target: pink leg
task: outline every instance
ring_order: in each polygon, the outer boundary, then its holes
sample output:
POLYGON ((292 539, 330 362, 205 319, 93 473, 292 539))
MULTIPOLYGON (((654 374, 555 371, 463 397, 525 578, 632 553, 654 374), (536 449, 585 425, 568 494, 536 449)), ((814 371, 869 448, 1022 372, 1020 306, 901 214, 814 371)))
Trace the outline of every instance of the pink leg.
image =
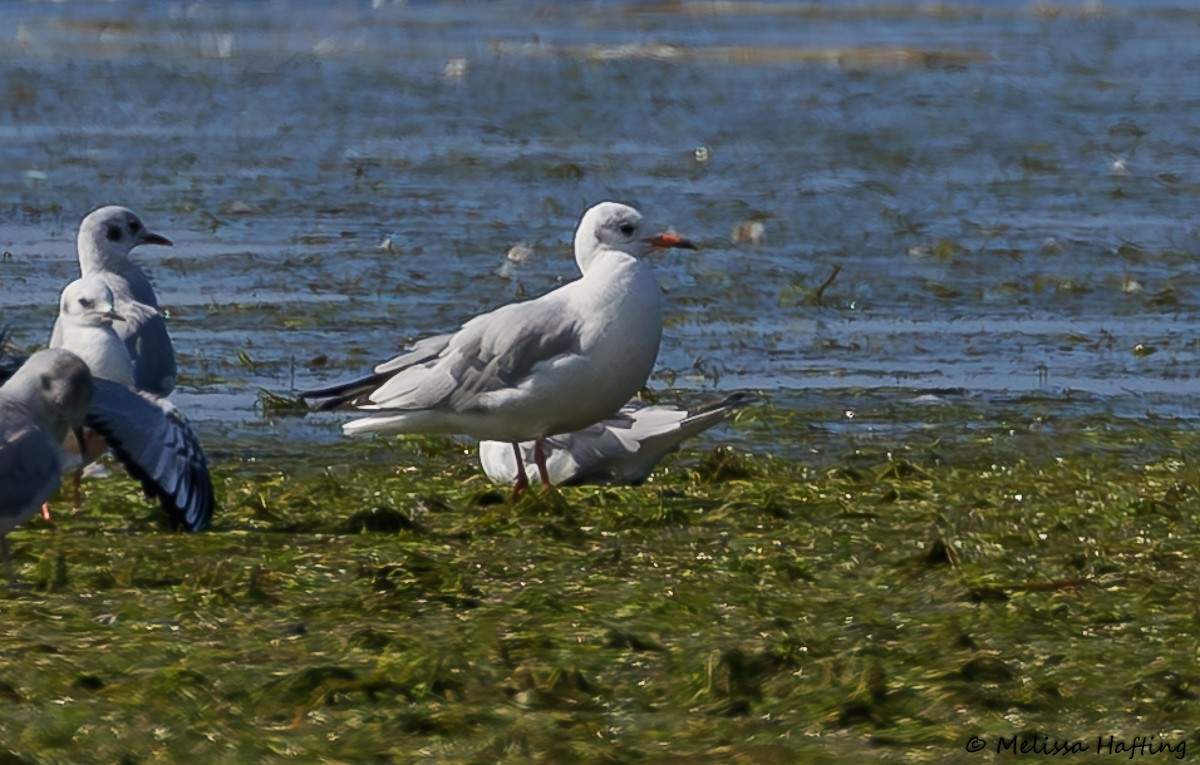
POLYGON ((512 497, 512 501, 516 501, 519 497, 521 493, 529 487, 529 482, 523 461, 519 444, 516 442, 512 444, 517 468, 512 497))
POLYGON ((539 477, 543 487, 548 488, 552 486, 549 476, 542 440, 537 438, 534 443, 534 458, 538 469, 539 477))
POLYGON ((51 515, 49 503, 43 503, 41 510, 41 514, 45 522, 54 525, 54 521, 51 515))

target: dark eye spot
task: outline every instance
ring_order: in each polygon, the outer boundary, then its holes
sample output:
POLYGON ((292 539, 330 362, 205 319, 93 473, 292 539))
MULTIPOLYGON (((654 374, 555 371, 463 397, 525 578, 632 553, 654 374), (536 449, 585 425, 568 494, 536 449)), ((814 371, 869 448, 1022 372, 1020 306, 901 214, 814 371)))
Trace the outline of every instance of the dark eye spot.
POLYGON ((121 228, 119 226, 114 224, 107 227, 106 234, 107 240, 115 242, 121 240, 122 236, 121 228))
POLYGON ((84 308, 91 308, 93 304, 93 300, 86 298, 81 298, 78 303, 84 308))
POLYGON ((40 379, 41 386, 43 390, 48 391, 52 389, 53 385, 53 378, 48 375, 42 375, 40 379))
POLYGON ((632 222, 621 223, 618 229, 623 236, 632 237, 636 231, 636 227, 632 222))
POLYGON ((135 220, 129 222, 129 228, 132 233, 136 234, 140 231, 142 226, 140 222, 135 220))

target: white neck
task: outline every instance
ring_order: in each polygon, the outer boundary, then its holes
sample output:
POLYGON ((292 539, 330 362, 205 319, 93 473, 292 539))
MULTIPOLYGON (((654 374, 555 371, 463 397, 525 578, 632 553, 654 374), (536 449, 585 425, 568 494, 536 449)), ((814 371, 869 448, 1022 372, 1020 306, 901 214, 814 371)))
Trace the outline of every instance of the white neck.
POLYGON ((638 262, 637 258, 623 251, 597 244, 592 248, 585 250, 576 249, 576 260, 581 272, 585 275, 593 271, 601 271, 638 262))

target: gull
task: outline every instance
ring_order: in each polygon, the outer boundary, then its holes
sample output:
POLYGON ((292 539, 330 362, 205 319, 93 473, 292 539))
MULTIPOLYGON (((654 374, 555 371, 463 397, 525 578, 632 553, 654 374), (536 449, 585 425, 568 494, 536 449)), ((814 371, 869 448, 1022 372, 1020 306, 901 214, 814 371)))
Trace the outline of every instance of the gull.
POLYGON ((542 440, 554 435, 579 430, 615 413, 644 385, 656 360, 662 333, 662 293, 651 269, 640 257, 656 247, 696 248, 692 243, 673 234, 642 236, 642 215, 630 206, 604 201, 582 215, 574 240, 574 253, 582 277, 533 300, 506 305, 465 322, 458 331, 417 341, 408 351, 375 367, 373 374, 346 383, 301 393, 304 398, 326 399, 318 410, 351 403, 369 414, 342 426, 348 435, 372 432, 454 433, 511 443, 516 464, 514 496, 528 486, 519 442, 533 440, 533 458, 543 485, 550 486, 542 440))
POLYGON ((211 479, 199 440, 184 415, 170 401, 134 387, 135 370, 126 346, 113 326, 125 319, 116 309, 113 294, 102 277, 88 276, 71 282, 63 291, 60 303, 58 343, 50 343, 76 353, 88 366, 94 379, 94 392, 86 420, 88 432, 81 442, 80 459, 83 464, 96 460, 107 446, 132 476, 140 481, 147 497, 156 498, 175 524, 197 532, 209 527, 215 504, 211 479))
MULTIPOLYGON (((77 249, 82 277, 97 276, 110 288, 114 296, 116 309, 125 319, 116 332, 126 346, 133 363, 136 388, 159 396, 166 396, 173 392, 176 374, 175 352, 153 288, 146 274, 128 257, 135 247, 146 244, 172 246, 171 240, 149 230, 132 211, 120 206, 104 206, 90 213, 81 222, 77 237, 77 249)), ((61 320, 55 324, 51 340, 51 346, 61 345, 61 320)))
MULTIPOLYGON (((549 478, 556 485, 607 484, 637 485, 644 481, 665 455, 678 449, 681 443, 723 421, 734 412, 756 400, 753 394, 738 392, 690 412, 672 406, 648 405, 637 399, 631 400, 617 414, 578 431, 552 436, 543 440, 549 478)), ((517 463, 510 445, 499 441, 482 441, 479 446, 479 458, 484 471, 495 484, 510 484, 516 479, 517 463)), ((527 481, 534 482, 540 478, 533 464, 533 442, 527 441, 518 445, 526 462, 527 481)))
POLYGON ((0 551, 10 585, 15 584, 6 534, 19 524, 33 516, 58 488, 62 479, 64 460, 62 444, 69 430, 79 433, 88 412, 93 392, 93 381, 87 365, 72 353, 62 350, 43 350, 33 355, 0 389, 0 551))

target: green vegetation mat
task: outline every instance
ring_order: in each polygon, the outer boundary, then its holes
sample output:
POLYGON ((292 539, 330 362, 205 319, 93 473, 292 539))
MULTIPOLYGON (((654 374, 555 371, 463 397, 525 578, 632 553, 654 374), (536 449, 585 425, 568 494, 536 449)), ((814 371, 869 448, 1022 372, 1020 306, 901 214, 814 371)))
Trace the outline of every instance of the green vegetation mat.
POLYGON ((534 492, 516 504, 485 484, 469 452, 449 439, 385 439, 341 445, 318 457, 298 455, 286 467, 229 454, 213 460, 222 509, 211 534, 170 534, 127 477, 87 481, 84 510, 73 515, 65 495, 56 502, 57 528, 34 521, 10 535, 23 590, 0 590, 0 763, 125 762, 786 763, 817 760, 962 761, 969 736, 980 735, 992 753, 999 736, 1081 740, 1146 736, 1174 745, 1197 736, 1200 506, 1197 434, 1135 423, 1040 436, 1035 450, 981 433, 970 450, 923 438, 798 461, 710 449, 675 454, 645 487, 534 492))

